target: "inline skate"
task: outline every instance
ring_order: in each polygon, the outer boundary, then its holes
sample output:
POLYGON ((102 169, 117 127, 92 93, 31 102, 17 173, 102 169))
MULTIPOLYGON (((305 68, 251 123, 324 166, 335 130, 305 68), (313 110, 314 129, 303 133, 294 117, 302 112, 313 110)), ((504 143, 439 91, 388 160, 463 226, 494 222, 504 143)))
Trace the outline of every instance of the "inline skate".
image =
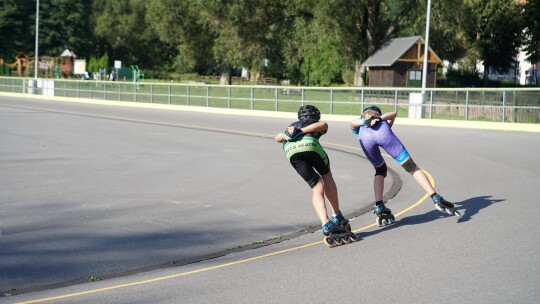
POLYGON ((432 199, 435 207, 438 211, 449 214, 449 215, 453 215, 460 219, 462 218, 462 214, 459 211, 455 210, 455 207, 453 203, 447 201, 441 196, 437 194, 432 197, 432 199))
POLYGON ((377 217, 376 220, 376 224, 380 227, 384 226, 385 225, 389 225, 395 222, 395 218, 392 214, 390 209, 386 207, 385 206, 383 202, 377 202, 375 207, 374 209, 374 213, 377 217))
POLYGON ((356 241, 356 235, 346 228, 335 223, 331 220, 326 223, 322 228, 322 231, 325 237, 324 236, 323 242, 326 246, 330 248, 342 245, 351 243, 356 241))
POLYGON ((349 225, 349 220, 344 217, 340 211, 338 214, 332 217, 332 222, 347 229, 350 233, 352 230, 350 223, 349 225))

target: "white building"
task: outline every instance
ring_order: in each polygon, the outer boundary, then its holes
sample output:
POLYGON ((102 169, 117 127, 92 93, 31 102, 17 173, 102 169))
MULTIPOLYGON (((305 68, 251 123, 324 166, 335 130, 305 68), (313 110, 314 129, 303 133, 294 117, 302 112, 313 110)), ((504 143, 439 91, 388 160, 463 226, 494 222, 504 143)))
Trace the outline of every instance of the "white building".
MULTIPOLYGON (((521 50, 516 57, 517 65, 515 68, 511 68, 507 73, 503 74, 492 71, 488 74, 488 79, 492 80, 505 81, 512 81, 517 84, 524 85, 540 85, 540 71, 538 68, 540 67, 540 63, 532 64, 526 60, 526 54, 521 50)), ((483 76, 484 68, 483 64, 480 61, 477 65, 477 69, 483 76)))

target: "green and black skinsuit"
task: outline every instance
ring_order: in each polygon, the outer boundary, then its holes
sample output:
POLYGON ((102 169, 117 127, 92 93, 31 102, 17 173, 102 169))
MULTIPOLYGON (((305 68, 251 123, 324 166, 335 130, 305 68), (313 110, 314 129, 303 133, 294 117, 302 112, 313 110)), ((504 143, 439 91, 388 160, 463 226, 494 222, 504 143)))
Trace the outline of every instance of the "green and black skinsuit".
MULTIPOLYGON (((323 132, 306 133, 293 141, 288 141, 284 142, 283 146, 285 153, 291 164, 302 178, 313 188, 319 180, 321 175, 327 174, 330 170, 330 162, 327 154, 319 142, 319 138, 327 132, 323 132)), ((317 122, 319 121, 312 118, 306 118, 290 125, 297 128, 302 128, 317 122)))

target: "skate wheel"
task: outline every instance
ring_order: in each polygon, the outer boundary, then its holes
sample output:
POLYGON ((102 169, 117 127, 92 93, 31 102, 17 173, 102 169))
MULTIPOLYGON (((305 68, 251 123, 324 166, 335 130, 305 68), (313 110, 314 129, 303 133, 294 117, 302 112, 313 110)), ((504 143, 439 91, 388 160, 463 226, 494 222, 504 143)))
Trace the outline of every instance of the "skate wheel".
POLYGON ((348 237, 349 243, 356 242, 357 240, 356 234, 353 234, 348 237))
POLYGON ((383 225, 382 220, 379 218, 377 218, 375 223, 380 227, 384 226, 383 225))
POLYGON ((462 215, 459 211, 455 210, 454 211, 454 215, 459 219, 463 218, 462 217, 462 215))
POLYGON ((453 210, 446 208, 445 210, 447 214, 452 215, 454 215, 454 210, 453 210))
POLYGON ((323 243, 329 248, 331 248, 335 246, 330 238, 331 237, 326 237, 323 239, 323 243))
POLYGON ((334 240, 334 244, 335 246, 339 246, 343 245, 344 240, 342 236, 338 236, 340 237, 336 237, 334 240))

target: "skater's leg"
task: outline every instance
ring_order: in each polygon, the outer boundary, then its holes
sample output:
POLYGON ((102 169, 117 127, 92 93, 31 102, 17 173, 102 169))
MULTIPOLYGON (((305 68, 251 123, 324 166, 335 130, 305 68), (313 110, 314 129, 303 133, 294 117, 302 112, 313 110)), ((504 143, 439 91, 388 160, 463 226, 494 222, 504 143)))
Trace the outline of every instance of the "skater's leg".
POLYGON ((428 195, 431 195, 435 193, 435 190, 429 181, 427 177, 424 172, 420 169, 419 169, 414 172, 411 173, 414 178, 416 181, 428 195))
POLYGON ((315 210, 320 220, 322 225, 323 225, 329 221, 327 210, 325 205, 324 194, 324 186, 322 180, 320 180, 313 186, 312 191, 312 201, 313 207, 315 210))
POLYGON ((410 173, 423 190, 429 195, 431 195, 436 192, 435 191, 429 180, 425 174, 416 164, 410 156, 405 160, 405 161, 401 163, 401 165, 406 171, 410 173))
POLYGON ((382 201, 383 194, 384 188, 384 181, 385 177, 384 176, 377 175, 374 179, 374 190, 375 200, 378 201, 382 201))
POLYGON ((439 195, 433 187, 426 175, 421 169, 417 167, 411 159, 402 165, 407 171, 411 173, 414 178, 417 182, 431 198, 437 210, 458 216, 460 219, 462 214, 454 210, 454 204, 445 200, 442 196, 439 195), (411 170, 412 167, 415 170, 411 170))
POLYGON ((377 216, 376 223, 380 226, 384 224, 388 224, 393 223, 395 219, 391 214, 391 210, 385 207, 383 202, 384 182, 385 178, 387 175, 387 166, 384 161, 380 165, 374 166, 375 170, 374 183, 374 189, 375 203, 374 212, 377 216))
POLYGON ((337 215, 340 212, 337 186, 334 179, 333 178, 331 171, 329 171, 329 172, 323 175, 322 176, 324 191, 324 193, 328 199, 331 210, 333 215, 337 215))
POLYGON ((374 184, 374 191, 375 201, 382 201, 382 199, 384 188, 384 180, 387 175, 387 166, 385 162, 383 161, 381 165, 374 166, 375 171, 374 184))

